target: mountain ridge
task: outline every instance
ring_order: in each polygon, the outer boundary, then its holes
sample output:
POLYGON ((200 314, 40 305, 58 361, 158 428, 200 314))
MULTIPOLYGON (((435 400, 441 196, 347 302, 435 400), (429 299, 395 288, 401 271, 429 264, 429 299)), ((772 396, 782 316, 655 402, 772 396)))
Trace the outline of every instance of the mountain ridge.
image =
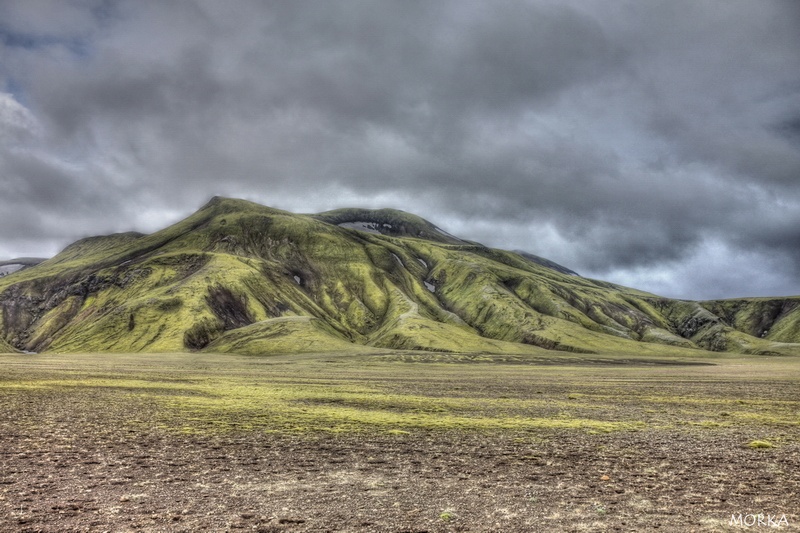
POLYGON ((0 279, 0 340, 14 350, 67 352, 86 351, 210 351, 255 354, 319 351, 370 351, 387 349, 534 354, 564 352, 645 354, 723 352, 774 354, 800 353, 800 298, 733 299, 698 302, 670 299, 606 282, 580 277, 569 269, 530 254, 495 249, 455 237, 418 216, 398 210, 341 209, 312 215, 296 214, 242 200, 214 197, 194 214, 154 234, 124 233, 78 240, 50 260, 0 279))

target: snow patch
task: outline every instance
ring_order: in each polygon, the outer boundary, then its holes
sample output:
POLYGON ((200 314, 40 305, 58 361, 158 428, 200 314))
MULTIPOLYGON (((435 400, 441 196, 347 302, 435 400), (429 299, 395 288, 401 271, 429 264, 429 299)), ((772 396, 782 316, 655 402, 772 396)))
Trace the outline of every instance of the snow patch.
POLYGON ((418 262, 420 262, 423 267, 428 268, 428 264, 422 259, 421 258, 417 258, 418 262))
POLYGON ((405 268, 404 264, 400 258, 400 257, 393 253, 392 255, 401 267, 405 268))
POLYGON ((423 282, 426 287, 431 293, 435 293, 436 292, 436 288, 434 284, 427 282, 429 281, 423 281, 423 282))
POLYGON ((353 222, 347 222, 338 224, 338 226, 349 229, 353 229, 370 233, 377 234, 382 234, 379 230, 379 226, 377 223, 362 221, 355 221, 353 222))
POLYGON ((295 281, 298 285, 300 285, 302 284, 302 280, 299 276, 295 275, 293 277, 295 281))
POLYGON ((0 277, 5 276, 24 268, 25 265, 19 264, 8 264, 6 265, 0 266, 0 277))

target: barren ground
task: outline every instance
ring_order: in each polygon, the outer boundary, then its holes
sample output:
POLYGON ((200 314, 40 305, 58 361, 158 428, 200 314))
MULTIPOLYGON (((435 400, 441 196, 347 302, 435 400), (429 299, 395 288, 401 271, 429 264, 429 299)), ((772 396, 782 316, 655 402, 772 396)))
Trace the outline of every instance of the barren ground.
POLYGON ((0 356, 0 531, 394 531, 722 531, 773 530, 764 526, 730 526, 731 516, 761 514, 782 521, 781 531, 800 531, 800 359, 718 359, 713 366, 574 361, 568 365, 457 361, 434 355, 427 364, 416 357, 320 357, 258 359, 230 356, 160 355, 0 356), (772 447, 751 449, 749 442, 766 440, 772 447))

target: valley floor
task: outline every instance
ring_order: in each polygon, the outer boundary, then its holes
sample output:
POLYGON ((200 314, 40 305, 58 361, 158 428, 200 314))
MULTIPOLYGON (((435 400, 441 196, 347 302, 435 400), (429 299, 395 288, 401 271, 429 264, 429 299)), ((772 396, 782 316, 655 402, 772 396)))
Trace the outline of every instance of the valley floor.
POLYGON ((364 356, 315 356, 258 358, 182 354, 170 355, 0 356, 0 531, 395 531, 736 531, 760 529, 752 515, 781 524, 781 531, 800 531, 800 360, 793 358, 723 358, 711 365, 653 364, 627 359, 551 361, 499 360, 488 358, 408 354, 364 356), (765 442, 762 449, 747 446, 754 441, 765 442), (730 522, 741 514, 742 525, 730 522))

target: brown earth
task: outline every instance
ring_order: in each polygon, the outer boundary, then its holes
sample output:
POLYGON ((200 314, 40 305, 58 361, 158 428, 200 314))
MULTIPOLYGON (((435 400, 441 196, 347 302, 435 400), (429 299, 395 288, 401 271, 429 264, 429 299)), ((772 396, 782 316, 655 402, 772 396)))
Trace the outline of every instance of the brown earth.
POLYGON ((732 515, 781 522, 780 531, 800 531, 800 431, 798 373, 795 359, 717 361, 716 365, 673 366, 595 365, 560 367, 530 365, 436 365, 376 362, 371 359, 331 359, 203 357, 183 354, 172 356, 5 356, 0 361, 0 532, 192 532, 199 531, 332 532, 744 531, 773 530, 767 526, 730 525, 732 515), (431 408, 449 405, 438 401, 447 396, 454 411, 440 416, 491 416, 533 419, 562 416, 640 423, 638 428, 607 432, 584 428, 440 429, 406 426, 407 431, 389 430, 366 416, 339 433, 307 429, 295 433, 290 425, 251 427, 245 392, 297 386, 299 406, 312 412, 318 405, 303 400, 328 398, 325 410, 359 399, 340 392, 366 385, 385 392, 358 412, 390 414, 417 397, 431 408), (176 398, 186 401, 217 390, 212 407, 235 405, 197 417, 170 402, 176 398), (752 450, 747 443, 767 438, 775 447, 752 450), (330 397, 312 395, 330 389, 341 391, 330 397), (231 387, 244 384, 252 387, 229 393, 231 387))
POLYGON ((28 532, 105 531, 320 531, 499 531, 723 531, 744 529, 728 526, 733 513, 785 516, 789 525, 780 530, 798 530, 800 505, 800 447, 796 444, 756 451, 742 446, 749 436, 733 432, 620 432, 594 436, 578 430, 539 432, 522 436, 428 432, 410 435, 284 436, 253 433, 220 437, 183 436, 156 431, 143 432, 120 428, 100 434, 68 416, 47 431, 15 431, 14 417, 37 415, 3 410, 0 465, 0 530, 28 532))

